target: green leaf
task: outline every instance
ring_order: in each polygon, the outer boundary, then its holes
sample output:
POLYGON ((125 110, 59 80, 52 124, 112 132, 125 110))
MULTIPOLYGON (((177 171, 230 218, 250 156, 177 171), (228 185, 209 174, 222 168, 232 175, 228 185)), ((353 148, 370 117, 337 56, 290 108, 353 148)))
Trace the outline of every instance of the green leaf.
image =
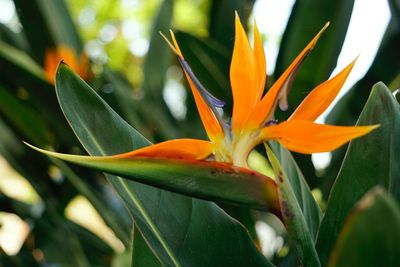
POLYGON ((312 194, 308 185, 301 171, 293 157, 289 151, 275 142, 273 147, 274 151, 281 162, 281 166, 287 177, 291 187, 295 195, 303 214, 307 224, 309 230, 311 234, 313 239, 316 240, 317 231, 322 217, 322 213, 312 194))
POLYGON ((149 50, 146 56, 143 67, 144 77, 143 85, 142 86, 145 93, 145 100, 139 104, 143 110, 147 113, 147 117, 158 129, 164 138, 170 139, 180 136, 174 124, 174 119, 162 97, 162 92, 165 85, 165 75, 167 71, 171 54, 170 48, 168 46, 162 39, 160 32, 167 33, 170 28, 173 12, 174 0, 164 0, 161 4, 157 15, 153 23, 151 33, 149 50))
POLYGON ((265 145, 268 157, 272 167, 277 176, 276 178, 278 189, 279 202, 281 207, 281 216, 288 232, 293 245, 296 251, 296 253, 303 266, 321 266, 315 247, 314 242, 305 218, 287 175, 280 164, 278 159, 269 147, 268 145, 265 145))
POLYGON ((51 1, 43 0, 35 0, 37 4, 38 9, 42 14, 53 38, 53 39, 57 45, 63 44, 73 48, 79 55, 82 51, 83 45, 77 30, 71 17, 68 9, 66 4, 64 0, 55 0, 51 1))
POLYGON ((243 22, 245 29, 247 25, 247 21, 252 9, 255 0, 214 0, 211 7, 210 12, 210 19, 209 30, 210 38, 218 42, 222 45, 226 47, 229 51, 233 51, 233 43, 232 41, 234 37, 234 20, 235 12, 237 12, 241 18, 243 22))
POLYGON ((0 41, 0 58, 9 61, 7 62, 11 62, 21 68, 22 70, 36 78, 44 80, 44 72, 40 65, 39 65, 27 54, 13 47, 6 43, 0 41))
POLYGON ((0 23, 0 40, 16 48, 24 51, 28 50, 28 44, 26 39, 22 31, 18 32, 12 31, 9 27, 4 24, 0 23))
POLYGON ((400 160, 400 139, 395 137, 400 136, 400 116, 399 105, 396 101, 391 93, 383 83, 378 83, 373 87, 372 92, 361 114, 357 125, 365 125, 380 124, 380 128, 361 138, 352 141, 349 146, 340 170, 330 194, 326 211, 319 230, 317 244, 317 249, 319 253, 322 265, 326 265, 329 256, 345 220, 354 204, 371 188, 379 184, 384 186, 394 195, 396 199, 400 200, 400 166, 397 164, 400 160))
POLYGON ((382 187, 376 187, 368 192, 356 205, 348 216, 340 233, 330 258, 328 265, 330 267, 338 266, 345 267, 361 266, 365 267, 386 266, 398 266, 399 262, 400 244, 400 210, 396 201, 389 196, 382 187))
POLYGON ((151 250, 147 244, 141 233, 139 232, 138 228, 134 228, 133 244, 132 249, 132 262, 131 266, 155 267, 159 267, 163 266, 161 264, 157 258, 151 250))
POLYGON ((146 56, 143 67, 143 71, 145 75, 143 83, 143 88, 147 94, 151 94, 153 98, 157 99, 161 94, 164 86, 165 74, 167 70, 171 53, 170 49, 166 43, 161 40, 160 32, 165 34, 169 31, 172 18, 173 5, 174 1, 172 0, 164 0, 154 21, 152 27, 149 50, 146 56))
MULTIPOLYGON (((107 177, 125 202, 146 242, 162 264, 166 266, 204 266, 208 265, 249 266, 272 266, 269 262, 258 252, 245 229, 213 203, 187 197, 151 187, 114 176, 107 177)), ((148 145, 148 141, 124 121, 83 81, 66 66, 61 64, 57 73, 56 89, 61 106, 71 126, 87 151, 93 155, 116 154, 148 145)))
POLYGON ((6 116, 7 118, 13 125, 16 128, 27 138, 36 144, 43 146, 49 144, 49 133, 48 128, 46 123, 43 119, 38 112, 28 105, 27 105, 20 99, 19 99, 9 92, 0 83, 0 112, 1 116, 6 116))
POLYGON ((54 46, 55 42, 51 35, 50 31, 44 17, 39 8, 36 0, 30 1, 18 0, 14 0, 18 17, 23 29, 22 30, 27 40, 29 47, 27 51, 31 57, 35 59, 35 61, 42 65, 45 57, 46 49, 50 46, 54 46))
POLYGON ((110 201, 110 198, 106 198, 99 193, 94 190, 94 186, 81 178, 74 170, 69 167, 66 163, 56 159, 52 159, 52 162, 57 166, 76 189, 79 193, 86 197, 102 217, 107 225, 113 230, 115 234, 121 241, 125 246, 130 246, 130 226, 122 217, 129 217, 129 215, 120 210, 107 201, 110 201))
POLYGON ((52 0, 54 1, 38 0, 27 1, 21 0, 14 0, 23 28, 29 43, 32 48, 32 55, 37 57, 38 62, 42 63, 45 55, 46 49, 53 46, 62 44, 72 48, 79 54, 82 52, 83 46, 75 26, 69 13, 68 9, 64 0, 52 0), (31 24, 33 20, 35 23, 31 24))
POLYGON ((22 89, 24 100, 37 110, 53 131, 57 133, 58 139, 65 144, 77 145, 73 141, 73 135, 71 130, 65 128, 66 124, 59 107, 56 102, 56 96, 52 85, 49 84, 44 78, 44 71, 31 57, 22 51, 16 49, 0 41, 0 71, 3 75, 2 82, 8 86, 7 88, 14 91, 14 96, 22 89), (17 76, 21 78, 16 79, 10 78, 17 76))

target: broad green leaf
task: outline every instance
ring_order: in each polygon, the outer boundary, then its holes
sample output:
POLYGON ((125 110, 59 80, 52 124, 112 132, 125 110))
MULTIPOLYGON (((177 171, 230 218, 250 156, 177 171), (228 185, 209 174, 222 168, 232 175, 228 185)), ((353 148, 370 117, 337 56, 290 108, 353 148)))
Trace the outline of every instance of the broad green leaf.
POLYGON ((119 110, 120 109, 124 119, 130 124, 135 126, 137 130, 143 133, 150 131, 143 121, 143 115, 139 113, 140 111, 140 105, 137 104, 141 101, 133 98, 132 95, 132 91, 133 89, 126 79, 119 73, 105 68, 103 72, 103 77, 107 82, 108 86, 113 86, 114 92, 114 96, 118 105, 119 110))
POLYGON ((313 240, 316 240, 317 231, 322 217, 322 213, 312 194, 308 185, 301 171, 296 162, 289 151, 275 142, 273 148, 277 156, 280 160, 281 166, 287 177, 291 187, 295 195, 303 214, 307 224, 309 230, 312 236, 313 240))
POLYGON ((303 214, 297 198, 290 181, 285 171, 280 164, 278 159, 269 147, 268 145, 265 145, 268 157, 272 167, 276 175, 276 180, 278 187, 278 192, 279 202, 281 209, 281 216, 288 232, 293 246, 295 249, 297 255, 303 266, 321 266, 315 247, 313 238, 306 220, 303 214))
POLYGON ((132 258, 132 266, 156 267, 160 267, 162 266, 158 259, 157 258, 151 250, 147 244, 143 236, 139 231, 138 228, 135 228, 134 231, 132 250, 133 250, 131 254, 132 258))
MULTIPOLYGON (((108 176, 109 180, 126 204, 144 238, 161 263, 166 266, 204 266, 208 265, 223 266, 272 266, 269 262, 258 252, 245 229, 213 203, 190 198, 114 176, 108 176), (212 248, 209 244, 215 244, 212 248)), ((66 66, 61 64, 57 73, 56 89, 61 106, 71 126, 87 151, 93 155, 116 154, 148 145, 148 141, 124 121, 85 83, 66 66)))
POLYGON ((372 92, 356 125, 365 125, 380 124, 380 127, 373 132, 361 138, 354 140, 350 143, 339 173, 330 194, 326 211, 319 230, 317 242, 317 247, 322 265, 326 265, 329 256, 333 248, 340 231, 351 209, 360 198, 370 189, 378 184, 384 186, 396 199, 400 200, 400 166, 397 164, 400 160, 400 139, 395 137, 400 136, 400 116, 399 105, 396 101, 391 93, 383 83, 378 83, 373 87, 372 92))
POLYGON ((248 169, 236 167, 228 164, 205 161, 177 160, 169 159, 145 158, 140 157, 128 159, 124 158, 106 157, 81 156, 57 153, 36 148, 31 146, 33 148, 44 154, 73 163, 127 178, 143 183, 179 193, 209 200, 217 200, 261 210, 271 210, 276 208, 276 183, 270 178, 248 169))
POLYGON ((343 267, 352 267, 357 266, 370 267, 381 266, 394 267, 399 265, 400 243, 400 209, 397 202, 388 195, 382 187, 376 187, 368 192, 356 205, 349 214, 341 230, 329 260, 328 267, 340 266, 343 267))

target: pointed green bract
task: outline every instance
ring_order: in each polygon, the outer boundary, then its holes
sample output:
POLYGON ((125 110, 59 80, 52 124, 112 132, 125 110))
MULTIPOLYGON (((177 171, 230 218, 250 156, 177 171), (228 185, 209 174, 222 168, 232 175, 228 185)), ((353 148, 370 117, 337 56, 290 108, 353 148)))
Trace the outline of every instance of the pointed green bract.
POLYGON ((330 194, 326 211, 319 230, 317 241, 317 249, 323 266, 325 266, 341 229, 347 216, 352 208, 367 191, 378 184, 382 185, 398 200, 400 200, 400 161, 400 139, 396 137, 400 136, 400 114, 399 105, 387 87, 382 83, 378 83, 373 87, 372 92, 361 114, 357 125, 363 125, 380 124, 379 128, 373 132, 361 138, 352 141, 349 146, 340 170, 330 194))
POLYGON ((394 199, 388 195, 383 188, 378 186, 367 193, 355 206, 347 218, 341 230, 329 260, 328 267, 333 267, 337 266, 346 267, 361 266, 365 267, 386 266, 398 266, 399 262, 400 244, 400 208, 394 199))
POLYGON ((308 266, 312 267, 315 266, 320 267, 321 265, 315 248, 314 241, 298 201, 288 178, 277 158, 268 145, 265 145, 266 151, 272 167, 276 175, 278 189, 279 201, 281 208, 281 216, 289 235, 297 256, 301 262, 303 266, 308 266))
POLYGON ((274 143, 273 148, 280 160, 282 168, 287 176, 289 182, 298 202, 303 214, 307 224, 309 231, 312 236, 313 240, 316 240, 317 231, 322 217, 322 213, 316 201, 313 196, 309 187, 301 171, 293 157, 289 151, 276 143, 274 143))
POLYGON ((262 175, 257 172, 227 164, 204 161, 145 158, 138 157, 134 158, 101 157, 81 156, 64 154, 47 151, 30 146, 33 148, 49 156, 87 167, 106 172, 150 185, 191 196, 212 200, 224 201, 230 203, 241 205, 260 210, 269 210, 278 211, 277 205, 276 184, 271 178, 262 175))
MULTIPOLYGON (((122 198, 130 211, 140 232, 160 262, 166 266, 204 266, 212 264, 234 266, 272 266, 269 262, 258 252, 245 229, 213 203, 190 198, 114 176, 108 175, 108 179, 122 198), (209 250, 209 243, 220 244, 209 250)), ((148 141, 124 121, 83 81, 78 77, 66 66, 61 64, 57 73, 56 88, 61 107, 75 133, 87 151, 93 155, 110 155, 124 152, 148 145, 148 141)), ((169 173, 162 180, 169 181, 169 173)), ((160 165, 157 167, 171 168, 160 165)))

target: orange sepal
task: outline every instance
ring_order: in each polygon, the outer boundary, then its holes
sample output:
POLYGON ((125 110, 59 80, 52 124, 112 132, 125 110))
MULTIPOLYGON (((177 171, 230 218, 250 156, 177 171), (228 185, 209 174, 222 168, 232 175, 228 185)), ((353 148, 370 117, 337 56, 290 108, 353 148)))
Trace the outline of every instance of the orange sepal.
POLYGON ((256 98, 256 103, 260 101, 263 94, 264 89, 266 81, 266 61, 264 49, 263 44, 256 22, 254 22, 254 53, 255 61, 257 68, 257 78, 256 83, 257 87, 256 98))
POLYGON ((332 151, 351 140, 364 135, 368 133, 380 125, 364 126, 337 126, 317 124, 310 121, 300 120, 293 120, 289 121, 286 121, 275 126, 270 126, 263 129, 261 135, 264 141, 273 139, 279 141, 283 146, 292 151, 304 154, 308 154, 315 153, 332 151))
POLYGON ((338 94, 340 90, 345 82, 353 67, 355 63, 356 59, 355 59, 345 68, 338 74, 329 80, 319 85, 309 93, 306 97, 293 113, 290 118, 290 120, 306 120, 313 121, 317 119, 329 106, 338 94))
POLYGON ((248 41, 246 33, 241 23, 238 15, 236 13, 235 20, 235 39, 230 69, 230 81, 232 90, 233 98, 232 125, 232 132, 240 132, 249 116, 252 109, 255 105, 257 101, 259 87, 257 83, 257 79, 258 73, 253 51, 252 50, 248 41))
MULTIPOLYGON (((198 111, 203 124, 208 136, 212 142, 218 142, 225 135, 222 128, 214 114, 201 95, 191 79, 184 69, 186 78, 188 82, 195 100, 198 111)), ((171 47, 176 54, 184 59, 183 55, 177 42, 173 32, 171 30, 170 32, 173 43, 173 47, 169 42, 163 35, 163 37, 171 47)))
POLYGON ((312 40, 302 51, 295 59, 285 71, 272 86, 253 111, 251 116, 248 122, 254 127, 258 127, 271 118, 275 110, 275 108, 278 102, 282 110, 286 110, 288 105, 287 101, 287 97, 288 91, 295 76, 300 66, 306 57, 314 47, 324 30, 329 26, 328 22, 318 33, 312 40))
POLYGON ((214 149, 214 145, 210 142, 202 140, 194 139, 176 139, 163 142, 139 149, 129 152, 112 156, 112 157, 117 158, 130 158, 139 157, 162 158, 178 159, 195 160, 201 160, 206 158, 212 153, 214 149))

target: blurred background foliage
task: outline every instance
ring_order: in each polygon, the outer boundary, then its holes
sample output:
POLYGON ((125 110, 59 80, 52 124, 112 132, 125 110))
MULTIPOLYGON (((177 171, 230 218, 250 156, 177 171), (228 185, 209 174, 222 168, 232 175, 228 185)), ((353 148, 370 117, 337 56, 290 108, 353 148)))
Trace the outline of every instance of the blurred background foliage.
MULTIPOLYGON (((65 120, 57 103, 53 85, 45 79, 43 68, 47 50, 63 45, 69 47, 78 55, 86 52, 90 59, 88 82, 107 102, 114 110, 148 139, 155 142, 178 137, 205 137, 192 96, 188 94, 182 72, 168 47, 159 35, 159 31, 166 33, 171 27, 175 31, 185 57, 199 78, 212 93, 227 101, 228 111, 232 104, 229 85, 229 65, 234 36, 234 10, 239 13, 243 22, 252 30, 255 14, 263 14, 262 8, 274 9, 273 1, 231 0, 103 0, 50 0, 0 0, 0 155, 0 222, 0 266, 128 266, 131 259, 131 246, 132 220, 122 201, 102 174, 47 158, 25 147, 19 140, 25 140, 40 147, 50 147, 58 151, 78 154, 84 151, 65 120)), ((333 23, 298 73, 289 100, 291 110, 319 83, 329 78, 338 63, 337 59, 344 43, 355 0, 326 1, 298 0, 287 2, 287 21, 282 17, 282 31, 263 31, 268 63, 268 87, 280 75, 297 54, 327 20, 333 23)), ((331 124, 354 125, 375 83, 383 80, 392 92, 400 87, 400 30, 400 2, 395 0, 387 0, 390 11, 389 20, 377 53, 365 75, 345 94, 324 118, 331 124)), ((273 215, 219 205, 246 226, 254 240, 259 243, 264 254, 280 266, 293 266, 297 263, 283 226, 273 215)), ((313 162, 309 156, 294 155, 317 201, 323 209, 342 162, 347 147, 343 147, 331 154, 331 159, 323 167, 315 168, 318 157, 313 162)), ((257 165, 265 159, 258 154, 252 154, 253 164, 257 165)), ((276 114, 278 119, 285 119, 290 112, 276 114)), ((146 266, 146 262, 136 262, 137 266, 146 266)), ((356 56, 359 50, 354 50, 352 57, 356 56)))

